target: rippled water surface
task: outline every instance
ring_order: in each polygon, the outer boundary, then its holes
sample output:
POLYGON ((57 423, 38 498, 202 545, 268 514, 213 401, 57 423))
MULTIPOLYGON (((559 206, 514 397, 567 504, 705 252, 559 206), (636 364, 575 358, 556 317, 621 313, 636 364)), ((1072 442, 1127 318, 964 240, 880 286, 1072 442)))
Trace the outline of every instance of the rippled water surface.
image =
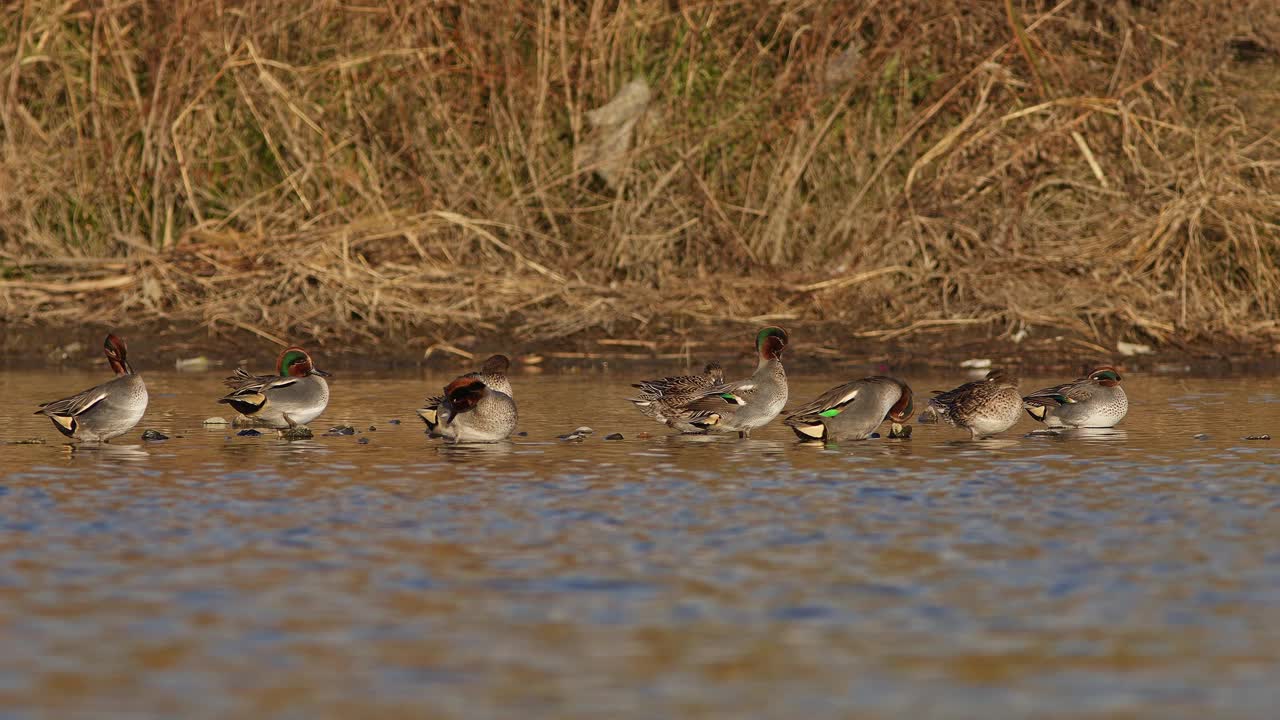
MULTIPOLYGON (((143 425, 107 447, 70 447, 33 408, 104 379, 101 372, 0 373, 0 442, 43 437, 47 445, 0 445, 0 718, 47 717, 728 717, 1274 717, 1280 686, 1280 441, 1243 441, 1252 432, 1280 436, 1280 382, 1269 378, 1217 380, 1127 375, 1131 415, 1113 434, 1032 438, 1029 418, 1001 438, 974 443, 954 431, 919 425, 911 440, 873 440, 827 448, 801 445, 777 422, 748 440, 673 438, 623 403, 631 377, 516 375, 524 436, 507 445, 453 449, 427 439, 411 408, 447 376, 401 375, 390 384, 354 371, 333 377, 334 402, 313 428, 353 424, 361 433, 291 443, 201 427, 201 419, 228 411, 215 403, 220 374, 146 374, 152 401, 143 425), (581 424, 597 431, 581 445, 555 439, 581 424), (144 427, 174 435, 166 442, 141 443, 144 427)), ((793 377, 792 400, 802 400, 846 378, 793 377)), ((920 396, 960 380, 905 376, 920 396)), ((1025 389, 1065 378, 1031 378, 1025 389)))

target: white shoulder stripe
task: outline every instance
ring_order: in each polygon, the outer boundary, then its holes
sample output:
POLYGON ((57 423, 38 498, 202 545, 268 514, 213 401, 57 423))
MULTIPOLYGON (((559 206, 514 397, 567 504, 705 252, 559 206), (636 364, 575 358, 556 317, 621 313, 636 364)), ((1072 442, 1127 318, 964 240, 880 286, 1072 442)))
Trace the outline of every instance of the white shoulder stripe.
POLYGON ((107 392, 101 392, 95 397, 84 404, 80 404, 72 414, 77 415, 83 414, 107 397, 107 392))

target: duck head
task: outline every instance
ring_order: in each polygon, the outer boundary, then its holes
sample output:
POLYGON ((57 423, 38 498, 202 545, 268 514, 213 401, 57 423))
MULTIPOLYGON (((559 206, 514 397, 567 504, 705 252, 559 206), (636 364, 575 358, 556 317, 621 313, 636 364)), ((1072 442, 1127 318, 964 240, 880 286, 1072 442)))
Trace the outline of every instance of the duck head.
POLYGON ((1015 374, 1004 369, 993 369, 986 374, 985 381, 999 384, 1008 385, 1016 387, 1019 383, 1018 377, 1015 374))
POLYGON ((756 338, 756 346, 761 360, 779 359, 788 342, 788 335, 782 328, 774 326, 768 326, 759 331, 756 338))
POLYGON ((487 359, 481 367, 481 372, 485 374, 498 375, 504 375, 509 371, 510 365, 510 360, 506 355, 496 354, 487 359))
POLYGON ((312 374, 326 377, 330 374, 316 368, 311 358, 301 347, 292 346, 282 351, 278 358, 277 363, 278 372, 280 376, 304 377, 312 374))
POLYGON ((899 399, 890 409, 887 416, 892 422, 899 423, 905 423, 911 418, 914 412, 913 401, 913 396, 910 387, 903 383, 899 383, 901 394, 899 399))
POLYGON ((1097 368, 1089 375, 1089 379, 1094 381, 1103 386, 1108 387, 1114 387, 1118 385, 1122 379, 1118 372, 1111 366, 1102 366, 1097 368))
POLYGON ((720 363, 713 361, 707 363, 704 368, 704 374, 708 376, 718 383, 722 383, 724 378, 724 370, 720 363))
POLYGON ((132 374, 133 370, 127 359, 127 350, 125 342, 115 334, 109 334, 104 341, 104 352, 115 374, 118 375, 132 374))

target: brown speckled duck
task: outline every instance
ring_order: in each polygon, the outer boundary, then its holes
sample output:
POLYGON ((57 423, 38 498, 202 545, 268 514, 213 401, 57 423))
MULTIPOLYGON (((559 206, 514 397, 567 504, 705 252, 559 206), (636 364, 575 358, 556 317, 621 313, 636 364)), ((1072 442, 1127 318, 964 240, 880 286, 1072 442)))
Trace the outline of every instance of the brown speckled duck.
POLYGON ((973 440, 1003 432, 1014 426, 1021 416, 1023 405, 1016 376, 1000 369, 994 369, 987 373, 984 379, 964 384, 952 390, 937 393, 928 403, 926 410, 920 415, 919 422, 928 424, 942 422, 968 430, 973 440))

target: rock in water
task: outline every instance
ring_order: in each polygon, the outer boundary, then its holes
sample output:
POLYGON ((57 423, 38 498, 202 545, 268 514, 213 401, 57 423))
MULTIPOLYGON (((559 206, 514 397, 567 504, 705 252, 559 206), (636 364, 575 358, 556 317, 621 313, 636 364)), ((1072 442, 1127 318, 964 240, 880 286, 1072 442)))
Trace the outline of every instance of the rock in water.
POLYGON ((257 437, 263 435, 260 431, 251 428, 249 429, 242 430, 237 433, 237 436, 248 437, 257 437))
POLYGON ((584 426, 580 426, 570 433, 564 435, 558 436, 559 439, 570 442, 582 442, 586 437, 594 432, 592 428, 584 426))
POLYGON ((356 431, 353 426, 335 426, 330 428, 326 435, 354 435, 356 431))
POLYGON ((313 433, 307 426, 298 426, 297 427, 286 429, 281 431, 281 438, 288 440, 304 440, 313 438, 313 433))
POLYGON ((169 439, 167 436, 160 432, 153 429, 147 429, 142 434, 142 440, 147 441, 163 441, 169 439))
POLYGON ((623 440, 624 438, 623 434, 619 433, 613 433, 608 435, 603 439, 607 440, 623 440))
POLYGON ((206 426, 224 426, 232 424, 224 418, 214 416, 216 417, 210 417, 205 419, 202 424, 206 426))

